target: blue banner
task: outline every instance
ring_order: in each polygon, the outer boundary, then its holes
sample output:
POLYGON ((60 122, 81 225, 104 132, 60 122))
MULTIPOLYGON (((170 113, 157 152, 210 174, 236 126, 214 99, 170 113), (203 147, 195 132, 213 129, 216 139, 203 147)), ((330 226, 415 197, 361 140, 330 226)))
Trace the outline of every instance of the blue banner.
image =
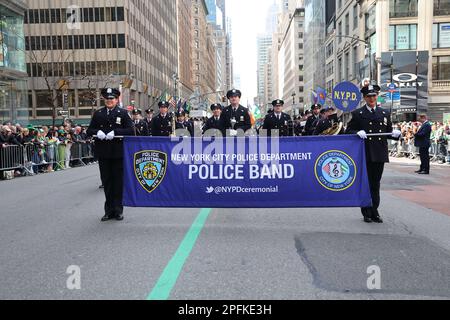
POLYGON ((178 141, 172 141, 168 138, 146 137, 126 137, 124 143, 124 206, 135 207, 221 208, 287 208, 342 207, 371 207, 371 199, 366 169, 365 150, 364 142, 356 136, 337 136, 333 137, 284 138, 271 140, 263 137, 229 138, 207 141, 202 138, 185 138, 178 141))

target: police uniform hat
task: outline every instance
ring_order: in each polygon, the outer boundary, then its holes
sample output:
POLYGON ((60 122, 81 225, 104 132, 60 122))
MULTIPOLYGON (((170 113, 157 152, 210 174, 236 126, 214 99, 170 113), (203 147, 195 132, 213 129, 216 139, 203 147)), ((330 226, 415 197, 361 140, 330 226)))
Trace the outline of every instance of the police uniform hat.
POLYGON ((185 111, 179 111, 177 112, 176 113, 176 117, 182 117, 186 116, 186 115, 185 111))
POLYGON ((319 104, 315 104, 311 106, 311 109, 312 111, 317 109, 321 109, 323 107, 319 104))
POLYGON ((170 105, 169 102, 165 101, 160 101, 158 104, 159 108, 164 108, 162 107, 169 108, 170 105))
POLYGON ((142 113, 142 111, 138 109, 134 109, 132 112, 133 115, 141 115, 142 113))
POLYGON ((366 86, 361 89, 361 93, 365 96, 374 96, 378 95, 381 90, 380 86, 376 85, 370 85, 366 86))
POLYGON ((240 99, 242 96, 242 95, 241 91, 236 89, 233 89, 229 91, 228 90, 227 97, 229 100, 231 97, 238 96, 240 99))
POLYGON ((335 111, 336 109, 332 106, 328 106, 323 109, 325 112, 331 111, 335 111))
POLYGON ((107 99, 117 99, 121 94, 119 90, 118 89, 110 88, 104 88, 101 93, 104 98, 107 99))
POLYGON ((154 113, 154 110, 152 109, 147 109, 145 112, 148 114, 154 113))
POLYGON ((213 111, 214 111, 218 109, 223 110, 223 106, 221 104, 217 103, 213 104, 212 104, 210 108, 212 112, 213 111))
POLYGON ((277 99, 278 100, 274 100, 272 103, 273 106, 282 105, 284 105, 285 104, 283 100, 277 99))

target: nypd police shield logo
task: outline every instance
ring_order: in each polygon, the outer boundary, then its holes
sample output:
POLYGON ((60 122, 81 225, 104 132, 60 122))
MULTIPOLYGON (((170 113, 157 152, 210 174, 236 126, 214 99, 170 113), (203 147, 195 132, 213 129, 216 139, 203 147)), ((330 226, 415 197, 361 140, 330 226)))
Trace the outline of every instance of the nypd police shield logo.
POLYGON ((336 192, 347 190, 353 185, 357 177, 357 167, 355 161, 348 155, 344 152, 336 150, 331 150, 321 155, 317 160, 315 167, 315 174, 318 181, 325 189, 336 192))
POLYGON ((136 177, 141 185, 147 192, 152 193, 163 181, 167 171, 168 159, 167 154, 159 151, 142 151, 135 154, 134 159, 134 169, 136 177))

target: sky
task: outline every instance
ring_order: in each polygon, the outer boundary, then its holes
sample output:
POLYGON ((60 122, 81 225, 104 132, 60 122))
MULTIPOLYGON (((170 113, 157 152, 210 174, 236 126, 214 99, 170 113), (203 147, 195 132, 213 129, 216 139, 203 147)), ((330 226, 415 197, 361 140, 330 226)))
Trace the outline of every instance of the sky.
POLYGON ((227 10, 227 16, 231 19, 232 25, 232 46, 234 61, 234 70, 235 74, 239 74, 241 78, 241 90, 243 94, 243 98, 241 100, 241 104, 246 105, 247 100, 252 104, 253 98, 257 96, 257 38, 258 34, 264 33, 268 9, 274 2, 274 0, 226 0, 227 10))

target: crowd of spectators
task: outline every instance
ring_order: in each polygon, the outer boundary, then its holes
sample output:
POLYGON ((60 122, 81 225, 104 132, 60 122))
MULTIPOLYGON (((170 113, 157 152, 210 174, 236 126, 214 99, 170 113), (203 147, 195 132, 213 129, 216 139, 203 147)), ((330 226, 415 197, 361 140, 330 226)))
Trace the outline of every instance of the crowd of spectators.
MULTIPOLYGON (((445 123, 437 122, 432 122, 431 147, 431 151, 430 153, 433 161, 441 163, 446 163, 450 164, 450 150, 449 146, 450 142, 450 120, 445 123)), ((392 156, 399 157, 407 157, 413 159, 418 158, 418 153, 414 145, 415 134, 417 133, 421 125, 419 122, 402 122, 394 125, 394 129, 398 129, 402 132, 402 136, 399 142, 393 142, 393 147, 391 153, 392 156)))
MULTIPOLYGON (((74 125, 70 122, 66 122, 62 125, 58 127, 46 126, 39 127, 30 125, 26 127, 19 124, 13 124, 8 121, 0 125, 0 152, 5 153, 6 148, 14 146, 23 147, 24 155, 27 159, 25 161, 31 163, 31 169, 34 174, 64 170, 80 164, 79 158, 80 154, 92 154, 91 149, 92 149, 91 140, 87 135, 87 128, 82 126, 74 125)), ((25 174, 24 170, 16 170, 15 175, 25 174)), ((2 157, 3 161, 7 161, 6 157, 2 157)))

